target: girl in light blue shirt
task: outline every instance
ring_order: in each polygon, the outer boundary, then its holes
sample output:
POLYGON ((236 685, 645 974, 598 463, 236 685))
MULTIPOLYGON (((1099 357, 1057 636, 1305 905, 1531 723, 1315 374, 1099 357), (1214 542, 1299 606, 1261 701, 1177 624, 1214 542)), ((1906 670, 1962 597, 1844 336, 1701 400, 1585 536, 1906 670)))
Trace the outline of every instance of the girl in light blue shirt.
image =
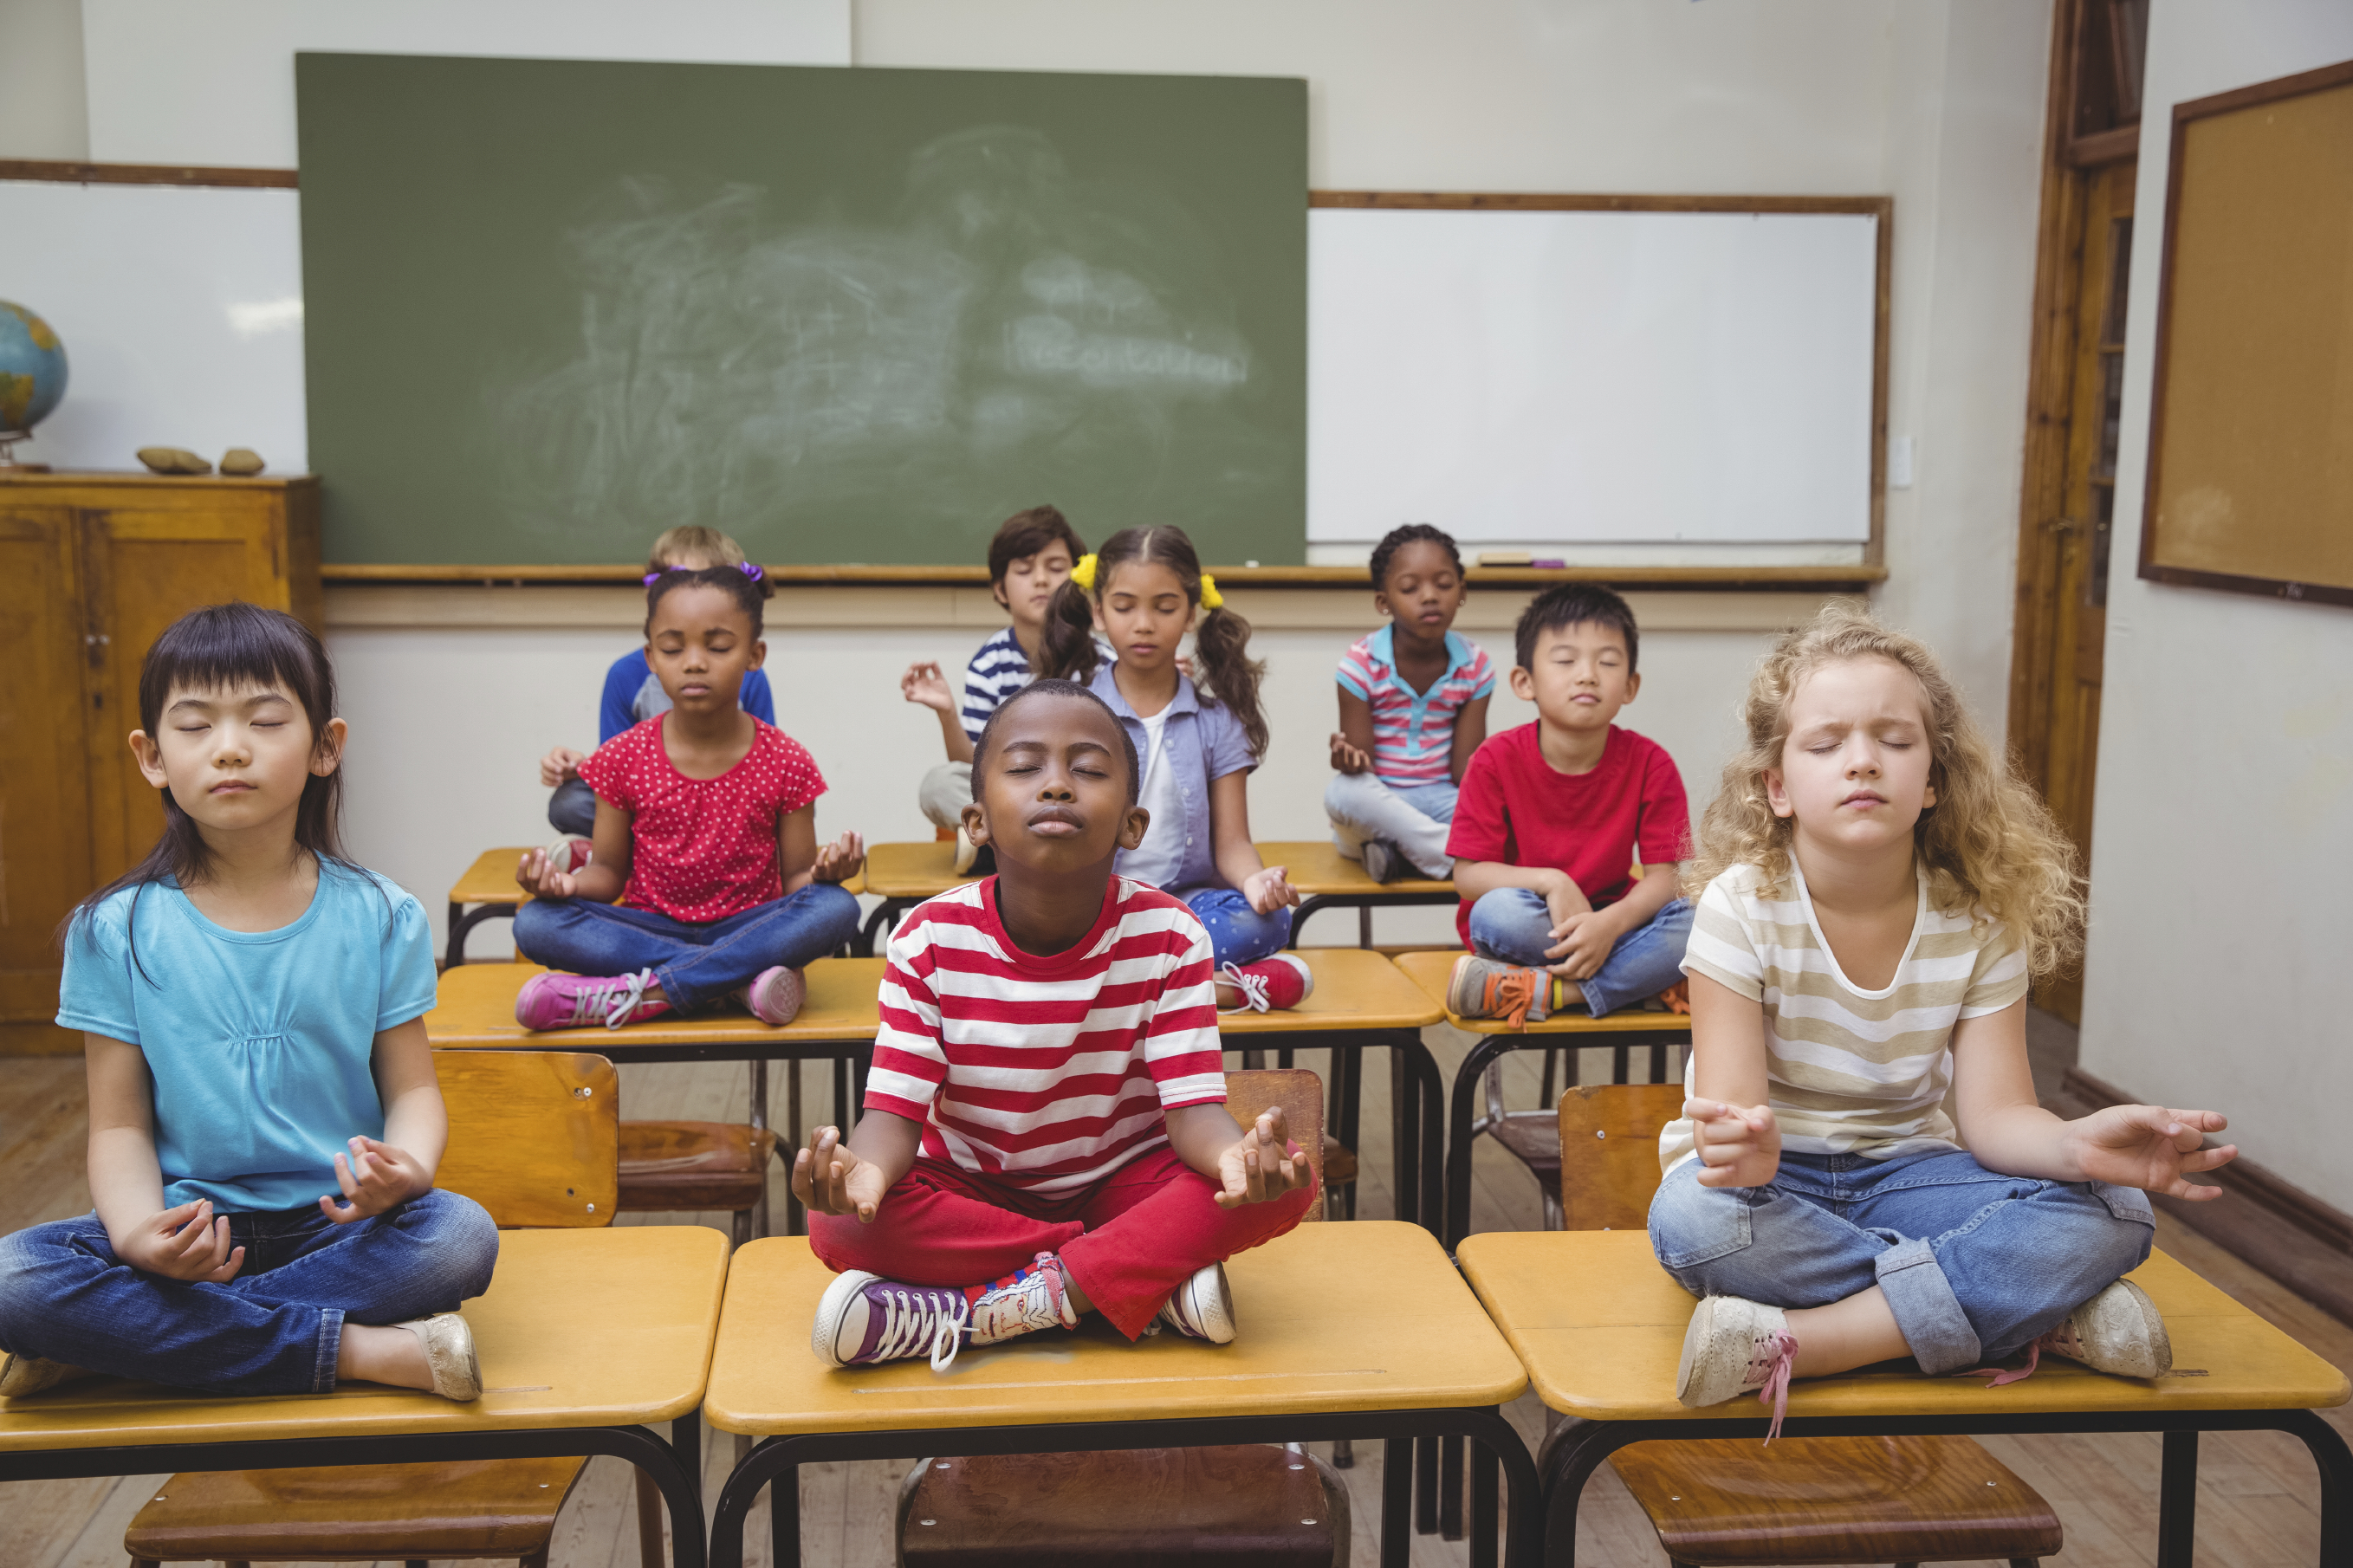
POLYGON ((77 908, 67 925, 59 1025, 84 1032, 90 1093, 89 1170, 94 1213, 0 1237, 0 1396, 22 1397, 95 1373, 230 1394, 324 1393, 348 1378, 477 1398, 480 1373, 459 1303, 486 1290, 498 1248, 496 1227, 480 1205, 432 1185, 448 1131, 423 1022, 436 997, 429 931, 416 899, 340 855, 338 766, 345 735, 326 652, 311 631, 284 613, 233 603, 190 612, 149 649, 140 682, 141 728, 129 738, 143 775, 163 793, 165 832, 140 866, 77 908))

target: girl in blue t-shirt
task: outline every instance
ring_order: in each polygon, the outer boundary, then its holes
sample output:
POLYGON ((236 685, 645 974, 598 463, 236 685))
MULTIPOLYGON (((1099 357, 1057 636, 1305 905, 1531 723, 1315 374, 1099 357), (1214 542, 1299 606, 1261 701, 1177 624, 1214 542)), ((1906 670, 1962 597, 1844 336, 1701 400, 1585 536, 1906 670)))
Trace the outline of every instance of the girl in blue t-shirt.
POLYGON ((495 1225, 477 1204, 432 1185, 448 1131, 422 1018, 436 998, 428 928, 415 898, 340 855, 338 766, 345 735, 326 652, 312 632, 285 613, 231 603, 190 612, 164 633, 146 656, 139 686, 142 727, 129 738, 143 775, 162 792, 165 832, 138 868, 83 901, 67 922, 59 1026, 84 1031, 90 1100, 89 1172, 95 1212, 0 1237, 0 1396, 22 1397, 95 1373, 229 1394, 326 1393, 348 1378, 476 1399, 481 1376, 459 1303, 487 1289, 499 1247, 495 1225))

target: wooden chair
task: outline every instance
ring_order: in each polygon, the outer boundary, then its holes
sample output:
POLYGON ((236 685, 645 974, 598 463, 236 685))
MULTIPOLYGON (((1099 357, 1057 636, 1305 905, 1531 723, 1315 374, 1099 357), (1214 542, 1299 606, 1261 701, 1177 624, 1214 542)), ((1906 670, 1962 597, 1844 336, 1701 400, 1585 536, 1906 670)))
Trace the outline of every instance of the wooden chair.
MULTIPOLYGON (((123 1540, 134 1568, 169 1562, 223 1560, 234 1567, 258 1562, 395 1559, 420 1568, 426 1560, 512 1559, 523 1568, 544 1568, 556 1518, 586 1466, 585 1458, 557 1458, 174 1475, 133 1520, 123 1540)), ((501 1227, 603 1227, 611 1225, 617 1194, 617 1074, 610 1062, 586 1053, 434 1053, 450 1124, 449 1148, 437 1173, 437 1184, 481 1203, 501 1227)), ((661 1501, 651 1479, 637 1471, 639 1554, 643 1568, 661 1568, 661 1501)))
MULTIPOLYGON (((922 1459, 902 1483, 897 1523, 897 1562, 909 1568, 1082 1568, 1114 1560, 1130 1568, 1346 1568, 1351 1538, 1346 1493, 1336 1468, 1294 1446, 1256 1445, 922 1459)), ((1324 1178, 1323 1088, 1312 1070, 1245 1069, 1227 1074, 1229 1110, 1243 1123, 1278 1105, 1321 1184, 1324 1178)), ((1320 1221, 1317 1205, 1303 1218, 1320 1221)))
MULTIPOLYGON (((1609 1460, 1656 1530, 1662 1548, 1678 1568, 1823 1563, 2007 1560, 2016 1568, 2060 1552, 2063 1529, 2049 1503, 1975 1440, 1956 1436, 1784 1438, 1766 1447, 1740 1439, 1641 1443, 1621 1450, 1609 1460)), ((1642 1230, 1659 1181, 1658 1133, 1680 1114, 1684 1093, 1678 1084, 1571 1087, 1559 1097, 1557 1152, 1564 1229, 1642 1230)))

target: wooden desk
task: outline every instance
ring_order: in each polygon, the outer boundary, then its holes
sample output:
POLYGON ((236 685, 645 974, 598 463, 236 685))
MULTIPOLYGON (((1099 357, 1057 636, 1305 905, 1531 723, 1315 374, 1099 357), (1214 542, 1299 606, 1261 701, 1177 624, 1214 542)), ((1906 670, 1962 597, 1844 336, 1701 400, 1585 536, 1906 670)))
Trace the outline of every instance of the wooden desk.
POLYGON ((1302 902, 1294 911, 1290 946, 1296 947, 1305 921, 1317 911, 1327 907, 1354 907, 1359 913, 1359 947, 1372 947, 1372 910, 1377 907, 1456 904, 1460 898, 1452 881, 1412 877, 1385 884, 1375 881, 1359 862, 1345 858, 1329 839, 1319 841, 1271 841, 1255 845, 1264 864, 1285 866, 1287 880, 1302 893, 1302 902))
POLYGON ((465 1405, 421 1393, 353 1383, 325 1395, 216 1397, 112 1380, 73 1384, 30 1399, 0 1402, 0 1480, 609 1454, 627 1459, 657 1480, 669 1505, 678 1564, 704 1563, 697 1425, 729 1260, 726 1237, 702 1226, 631 1226, 619 1228, 504 1232, 491 1289, 464 1309, 482 1363, 484 1395, 465 1405), (669 1442, 646 1428, 661 1420, 673 1424, 669 1442))
MULTIPOLYGON (((799 1563, 797 1467, 824 1460, 1381 1437, 1389 1443, 1381 1534, 1384 1568, 1402 1568, 1408 1545, 1406 1447, 1419 1435, 1468 1436, 1495 1454, 1512 1475, 1510 1562, 1534 1567, 1535 1475, 1515 1434, 1495 1409, 1525 1388, 1524 1372, 1426 1230, 1399 1222, 1308 1225, 1228 1261, 1240 1332, 1223 1347, 1167 1333, 1130 1345, 1093 1317, 1074 1335, 1049 1332, 961 1355, 944 1376, 921 1359, 853 1370, 828 1369, 806 1347, 817 1303, 832 1276, 797 1237, 754 1242, 735 1254, 704 1411, 713 1427, 765 1439, 727 1479, 713 1521, 714 1563, 740 1565, 744 1521, 762 1488, 779 1480, 771 1500, 776 1565, 799 1563)), ((1492 1553, 1495 1493, 1489 1489, 1472 1537, 1492 1553)))
MULTIPOLYGON (((1298 1008, 1263 1013, 1228 1013, 1219 1016, 1222 1047, 1243 1052, 1244 1067, 1262 1067, 1268 1047, 1276 1050, 1276 1066, 1290 1068, 1298 1048, 1330 1048, 1325 1128, 1345 1145, 1356 1149, 1360 1131, 1362 1052, 1367 1046, 1390 1049, 1393 1160, 1397 1216, 1435 1229, 1442 1208, 1443 1089, 1437 1065, 1420 1038, 1421 1029, 1440 1020, 1443 1012, 1379 953, 1335 947, 1296 952, 1316 978, 1314 989, 1298 1008)), ((1347 1217, 1355 1217, 1355 1193, 1345 1198, 1347 1217)))
MULTIPOLYGON (((738 1060, 749 1062, 751 1116, 754 1127, 771 1126, 767 1063, 788 1061, 786 1125, 783 1130, 796 1144, 805 1131, 799 1063, 808 1060, 834 1061, 833 1122, 849 1126, 855 1089, 861 1089, 879 1025, 877 995, 884 961, 870 958, 828 958, 815 961, 804 971, 807 990, 803 1006, 791 1024, 776 1028, 726 1005, 691 1016, 673 1014, 614 1028, 538 1032, 523 1029, 514 1016, 515 998, 526 978, 545 971, 532 963, 475 963, 442 973, 435 1008, 425 1016, 429 1043, 437 1049, 544 1050, 552 1047, 588 1049, 617 1062, 738 1060)), ((799 1230, 798 1205, 787 1200, 787 1229, 799 1230)))
MULTIPOLYGON (((1581 1011, 1556 1014, 1517 1031, 1501 1019, 1466 1017, 1447 1009, 1444 1021, 1459 1029, 1482 1037, 1459 1068, 1453 1089, 1445 1170, 1445 1208, 1442 1236, 1451 1247, 1468 1233, 1476 1084, 1489 1064, 1504 1052, 1534 1046, 1540 1048, 1568 1047, 1566 1083, 1573 1087, 1578 1080, 1577 1047, 1605 1044, 1614 1047, 1613 1082, 1628 1082, 1630 1047, 1639 1039, 1650 1045, 1651 1082, 1666 1081, 1668 1045, 1689 1042, 1689 1016, 1626 1008, 1597 1018, 1581 1011)), ((1443 1009, 1450 978, 1459 952, 1426 952, 1399 954, 1396 965, 1443 1009)))
MULTIPOLYGON (((519 908, 532 897, 518 886, 514 876, 522 857, 538 845, 489 849, 478 857, 448 891, 444 963, 445 972, 465 965, 465 938, 477 926, 491 919, 512 919, 519 908)), ((840 885, 854 895, 866 891, 862 877, 853 877, 840 885)))
POLYGON ((862 931, 861 953, 872 956, 882 935, 904 911, 925 900, 977 878, 971 876, 958 877, 953 872, 955 844, 948 841, 870 844, 863 873, 863 891, 881 896, 882 903, 869 916, 862 931))
MULTIPOLYGON (((1969 1377, 1925 1377, 1903 1363, 1792 1384, 1785 1431, 1789 1436, 2147 1431, 2165 1435, 2158 1531, 2160 1568, 2189 1568, 2200 1430, 2277 1429, 2298 1436, 2316 1458, 2323 1485, 2322 1563, 2353 1560, 2353 1454, 2334 1428, 2311 1412, 2346 1403, 2353 1392, 2339 1371, 2161 1252, 2131 1275, 2164 1314, 2177 1370, 2155 1384, 2105 1375, 2063 1359, 2045 1358, 2033 1377, 1994 1390, 1969 1377)), ((1541 1461, 1546 1497, 1546 1563, 1573 1564, 1577 1508, 1587 1478, 1610 1451, 1642 1440, 1763 1436, 1768 1420, 1752 1396, 1694 1411, 1673 1399, 1674 1374, 1694 1301, 1656 1262, 1642 1231, 1483 1233, 1462 1240, 1457 1258, 1547 1406, 1571 1417, 1546 1441, 1541 1461)))

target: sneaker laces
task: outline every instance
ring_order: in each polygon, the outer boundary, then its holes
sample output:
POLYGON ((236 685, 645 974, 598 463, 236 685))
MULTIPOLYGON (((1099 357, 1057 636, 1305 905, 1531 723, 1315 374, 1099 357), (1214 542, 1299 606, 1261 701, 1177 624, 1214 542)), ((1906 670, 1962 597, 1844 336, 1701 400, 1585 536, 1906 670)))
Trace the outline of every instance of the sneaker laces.
POLYGON ((1242 994, 1243 1003, 1240 1007, 1222 1010, 1229 1012, 1251 1011, 1264 1013, 1271 1010, 1271 1003, 1268 976, 1248 973, 1229 961, 1223 965, 1221 974, 1242 994))
POLYGON ((934 1372, 945 1372, 953 1363, 964 1340, 971 1309, 960 1291, 890 1288, 879 1289, 884 1308, 884 1324, 871 1359, 879 1361, 927 1353, 934 1372))
POLYGON ((592 1016, 595 1007, 602 1003, 607 1009, 603 1021, 607 1029, 617 1029, 629 1020, 644 1005, 644 993, 653 982, 653 971, 649 967, 630 974, 616 977, 606 988, 584 988, 579 1005, 579 1017, 592 1016))
POLYGON ((2027 1347, 2028 1360, 2023 1367, 2009 1368, 1984 1365, 1950 1374, 1957 1376, 1990 1375, 1985 1387, 1995 1388, 2023 1381, 2035 1373, 2041 1356, 2046 1349, 2055 1354, 2081 1360, 2082 1344, 2073 1335, 2069 1322, 2063 1323, 2029 1342, 2027 1347))
POLYGON ((1486 1010, 1490 1016, 1501 1017, 1514 1030, 1525 1030, 1528 1014, 1537 1000, 1536 987, 1539 978, 1549 979, 1534 969, 1510 968, 1490 978, 1487 984, 1486 1010))
POLYGON ((991 1285, 969 1300, 970 1341, 976 1345, 988 1345, 1045 1328, 1071 1326, 1060 1264, 1053 1253, 1040 1252, 1029 1267, 991 1285))
POLYGON ((1768 1445, 1780 1432, 1786 1414, 1791 1373, 1798 1347, 1794 1337, 1784 1328, 1755 1340, 1746 1376, 1757 1380, 1758 1399, 1771 1405, 1772 1417, 1765 1441, 1768 1445))

